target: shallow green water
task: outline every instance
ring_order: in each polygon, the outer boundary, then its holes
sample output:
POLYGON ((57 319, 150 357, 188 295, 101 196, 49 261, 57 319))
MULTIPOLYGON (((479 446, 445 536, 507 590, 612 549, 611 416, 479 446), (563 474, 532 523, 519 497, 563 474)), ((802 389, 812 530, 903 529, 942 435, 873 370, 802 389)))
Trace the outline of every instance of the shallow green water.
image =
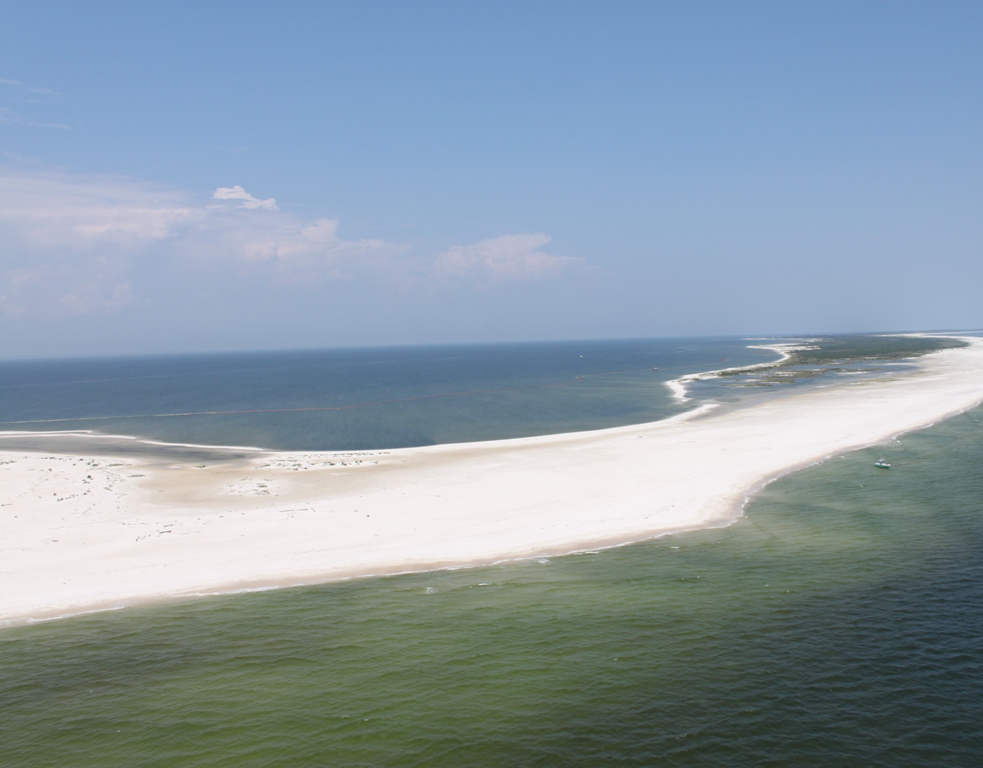
POLYGON ((775 482, 749 508, 747 518, 728 528, 683 535, 609 551, 507 565, 210 599, 92 616, 0 631, 0 736, 4 764, 15 766, 840 766, 977 766, 983 751, 983 416, 979 409, 884 448, 857 452, 775 482), (881 453, 895 466, 888 472, 871 467, 881 453))

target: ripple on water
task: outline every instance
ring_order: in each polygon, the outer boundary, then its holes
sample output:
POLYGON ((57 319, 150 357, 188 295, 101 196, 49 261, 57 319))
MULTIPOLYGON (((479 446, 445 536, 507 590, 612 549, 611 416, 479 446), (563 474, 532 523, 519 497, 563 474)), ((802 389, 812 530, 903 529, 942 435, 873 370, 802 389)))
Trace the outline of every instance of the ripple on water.
POLYGON ((210 599, 92 616, 0 632, 0 741, 10 765, 272 766, 755 765, 975 766, 983 749, 979 725, 983 720, 983 463, 983 433, 978 410, 879 450, 898 468, 882 474, 870 467, 874 451, 862 451, 781 479, 749 506, 748 518, 727 529, 704 531, 583 557, 545 558, 495 567, 424 574, 210 599))

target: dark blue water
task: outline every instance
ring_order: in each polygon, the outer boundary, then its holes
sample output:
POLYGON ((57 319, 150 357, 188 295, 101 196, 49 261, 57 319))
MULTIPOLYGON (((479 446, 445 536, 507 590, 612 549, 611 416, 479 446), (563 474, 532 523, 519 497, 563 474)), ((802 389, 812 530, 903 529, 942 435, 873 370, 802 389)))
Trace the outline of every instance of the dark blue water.
POLYGON ((772 351, 747 349, 747 343, 734 338, 608 341, 337 350, 79 360, 0 362, 0 430, 49 430, 84 429, 167 441, 219 445, 243 445, 284 450, 375 449, 514 437, 608 427, 656 420, 683 411, 663 383, 684 374, 776 359, 772 351))

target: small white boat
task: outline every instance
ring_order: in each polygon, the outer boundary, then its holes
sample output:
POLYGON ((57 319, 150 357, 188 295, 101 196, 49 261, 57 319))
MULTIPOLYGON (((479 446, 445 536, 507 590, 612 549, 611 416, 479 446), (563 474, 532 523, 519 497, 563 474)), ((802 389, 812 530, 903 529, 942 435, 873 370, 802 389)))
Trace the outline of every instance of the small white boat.
POLYGON ((877 460, 874 464, 875 467, 886 469, 890 469, 891 465, 882 457, 877 460))

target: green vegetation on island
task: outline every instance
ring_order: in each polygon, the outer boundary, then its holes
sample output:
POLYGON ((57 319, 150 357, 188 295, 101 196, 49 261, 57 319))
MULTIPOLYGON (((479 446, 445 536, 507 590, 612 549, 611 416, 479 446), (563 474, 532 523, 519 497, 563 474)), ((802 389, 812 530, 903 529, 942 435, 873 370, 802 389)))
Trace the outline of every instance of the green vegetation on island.
POLYGON ((850 335, 808 339, 807 348, 791 351, 789 360, 783 361, 783 365, 821 365, 835 363, 853 363, 864 361, 903 359, 918 356, 945 349, 963 347, 967 346, 967 342, 950 337, 859 335, 850 335))
POLYGON ((728 386, 757 387, 793 383, 800 380, 816 378, 829 374, 861 375, 875 373, 877 363, 905 360, 941 350, 967 346, 967 342, 953 337, 866 335, 850 335, 808 338, 792 338, 761 346, 783 351, 788 357, 777 362, 721 370, 695 377, 701 379, 727 379, 728 386))

